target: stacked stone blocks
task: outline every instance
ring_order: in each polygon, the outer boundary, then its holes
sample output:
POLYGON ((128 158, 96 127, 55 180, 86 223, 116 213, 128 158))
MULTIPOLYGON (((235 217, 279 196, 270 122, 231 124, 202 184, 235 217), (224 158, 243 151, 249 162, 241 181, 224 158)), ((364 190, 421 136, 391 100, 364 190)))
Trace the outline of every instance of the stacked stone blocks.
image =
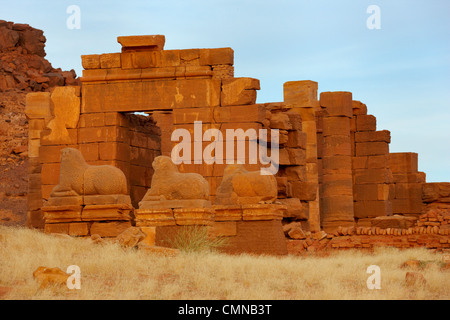
MULTIPOLYGON (((386 130, 377 131, 376 118, 368 113, 365 104, 353 100, 351 92, 322 92, 318 100, 318 84, 313 81, 291 81, 284 84, 284 102, 256 103, 256 94, 260 87, 259 80, 248 77, 234 78, 234 53, 232 48, 164 50, 165 36, 118 37, 122 52, 82 56, 83 73, 82 86, 58 88, 51 93, 32 93, 27 96, 27 114, 30 126, 29 143, 30 171, 29 182, 29 226, 44 228, 49 232, 60 232, 81 236, 89 236, 95 231, 111 236, 123 226, 138 225, 144 228, 152 228, 155 241, 163 241, 164 232, 155 230, 173 230, 186 225, 206 225, 215 234, 233 238, 235 248, 243 248, 254 240, 253 246, 262 252, 283 252, 279 232, 282 224, 297 222, 306 230, 320 235, 321 229, 330 234, 339 230, 364 230, 376 227, 381 218, 397 215, 417 218, 421 213, 437 209, 444 217, 449 210, 445 185, 433 186, 425 183, 425 174, 418 171, 418 156, 413 153, 389 153, 390 132, 386 130), (245 170, 255 172, 264 166, 248 152, 251 145, 258 147, 262 144, 279 149, 279 170, 275 177, 276 187, 275 203, 245 203, 247 195, 241 195, 239 207, 200 206, 194 201, 189 207, 138 208, 150 187, 154 173, 153 162, 159 155, 170 156, 178 141, 171 141, 174 129, 184 129, 191 137, 191 163, 181 163, 178 167, 179 173, 196 173, 202 176, 209 186, 208 201, 215 203, 229 162, 242 162, 245 170), (108 165, 118 168, 124 173, 130 202, 87 201, 75 208, 73 204, 52 205, 51 195, 60 178, 60 152, 68 146, 79 150, 89 165, 108 165), (223 162, 208 164, 202 159, 197 159, 196 149, 200 147, 201 154, 213 141, 218 148, 218 140, 204 141, 204 133, 209 129, 217 129, 223 137, 223 162), (258 232, 269 232, 277 245, 265 247, 264 240, 255 241, 258 232), (227 135, 227 129, 241 129, 244 135, 237 139, 227 135), (276 145, 271 141, 271 130, 279 130, 279 139, 276 145), (233 144, 234 154, 229 160, 225 153, 227 144, 233 144), (238 143, 245 145, 245 154, 237 154, 238 143), (260 129, 268 129, 268 137, 260 136, 260 129), (108 231, 105 222, 116 226, 108 231), (256 215, 248 215, 249 209, 249 205, 256 215), (148 116, 138 115, 134 112, 145 112, 148 116), (247 135, 253 129, 257 136, 247 135), (58 220, 58 205, 62 213, 58 220), (105 232, 98 227, 102 222, 105 232)), ((217 148, 210 156, 220 156, 217 148)))

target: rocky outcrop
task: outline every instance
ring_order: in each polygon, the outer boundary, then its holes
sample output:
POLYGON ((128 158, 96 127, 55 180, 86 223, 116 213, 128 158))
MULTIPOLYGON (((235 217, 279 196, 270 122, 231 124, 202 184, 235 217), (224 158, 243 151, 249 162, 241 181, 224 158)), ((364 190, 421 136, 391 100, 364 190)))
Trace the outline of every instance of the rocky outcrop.
POLYGON ((27 91, 49 91, 53 86, 75 85, 79 85, 79 81, 74 70, 66 71, 62 71, 60 68, 56 69, 52 67, 51 63, 44 58, 46 54, 44 50, 46 39, 42 30, 36 29, 26 24, 18 24, 11 22, 0 20, 0 92, 16 89, 27 91))
POLYGON ((43 31, 34 28, 26 24, 18 24, 0 20, 0 224, 11 225, 25 225, 26 221, 28 182, 28 143, 29 121, 24 113, 26 96, 28 92, 50 91, 56 86, 79 85, 79 80, 74 70, 63 71, 59 68, 55 69, 45 57, 45 37, 43 31))

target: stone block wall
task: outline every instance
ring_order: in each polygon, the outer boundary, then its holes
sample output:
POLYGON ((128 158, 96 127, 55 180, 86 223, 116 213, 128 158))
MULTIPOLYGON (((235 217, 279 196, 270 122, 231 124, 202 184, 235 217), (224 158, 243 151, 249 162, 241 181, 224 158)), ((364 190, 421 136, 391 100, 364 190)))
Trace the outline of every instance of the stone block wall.
POLYGON ((78 145, 86 160, 89 164, 98 165, 113 165, 122 170, 128 179, 129 194, 135 206, 141 200, 151 183, 151 178, 153 173, 153 169, 151 165, 154 158, 160 154, 160 130, 156 125, 152 118, 140 115, 109 112, 111 113, 99 113, 81 114, 79 126, 79 138, 78 145))
POLYGON ((46 127, 46 125, 52 117, 50 106, 50 93, 29 93, 26 98, 26 113, 29 125, 28 142, 28 191, 27 198, 28 206, 27 223, 29 227, 43 228, 44 225, 43 216, 41 209, 43 203, 42 194, 42 174, 41 176, 42 167, 39 158, 39 151, 41 143, 41 133, 46 127))
MULTIPOLYGON (((177 129, 187 130, 191 138, 191 163, 182 163, 179 167, 180 172, 195 172, 205 177, 210 184, 211 200, 214 200, 216 187, 220 184, 227 158, 223 163, 206 164, 202 159, 194 159, 195 146, 201 146, 201 156, 208 142, 198 143, 208 129, 219 129, 224 138, 223 143, 224 156, 226 144, 235 140, 227 140, 226 129, 259 130, 268 122, 265 104, 256 104, 256 90, 260 89, 259 80, 251 78, 234 78, 234 53, 232 48, 164 50, 164 36, 140 37, 120 37, 119 41, 122 45, 122 52, 107 54, 82 56, 82 63, 84 68, 82 82, 82 102, 81 113, 91 114, 102 112, 146 112, 154 119, 161 132, 160 154, 170 156, 173 148, 181 141, 171 141, 172 132, 177 129), (194 133, 194 123, 201 121, 201 130, 194 133), (157 41, 159 46, 148 45, 157 41)), ((259 170, 261 166, 257 163, 249 163, 248 153, 242 156, 235 154, 234 160, 243 161, 248 170, 259 170)), ((249 149, 249 141, 247 137, 245 147, 249 149)))
MULTIPOLYGON (((152 173, 151 160, 160 154, 160 132, 151 118, 130 114, 125 114, 113 112, 103 113, 78 114, 71 125, 67 125, 68 120, 58 116, 58 109, 68 112, 69 105, 63 101, 53 99, 57 91, 51 93, 33 93, 28 95, 26 113, 30 123, 29 142, 29 152, 30 164, 29 169, 28 222, 31 227, 43 228, 43 215, 41 209, 44 203, 48 199, 53 188, 58 184, 60 176, 60 162, 61 150, 67 147, 72 147, 80 150, 87 163, 93 165, 114 165, 123 171, 128 179, 129 191, 133 202, 136 206, 150 185, 152 173)), ((67 96, 80 97, 80 87, 60 87, 58 91, 62 91, 67 96)), ((80 106, 78 99, 78 111, 80 106)))
MULTIPOLYGON (((375 116, 368 114, 366 105, 353 99, 351 92, 322 92, 318 97, 318 83, 313 81, 287 81, 283 87, 284 98, 282 102, 256 103, 257 92, 260 88, 259 80, 249 77, 234 78, 234 53, 232 48, 164 50, 164 36, 118 37, 122 52, 82 56, 83 74, 81 87, 58 88, 50 93, 32 93, 27 96, 27 114, 30 126, 29 139, 30 172, 29 181, 29 224, 33 227, 43 227, 41 208, 59 179, 60 151, 67 146, 79 149, 88 163, 96 165, 108 164, 120 168, 127 178, 129 193, 135 209, 150 186, 153 173, 152 164, 154 158, 159 155, 171 156, 173 150, 182 140, 172 141, 172 133, 178 128, 190 136, 189 149, 191 163, 178 164, 179 171, 199 173, 209 182, 210 200, 214 203, 216 189, 221 183, 227 160, 242 162, 247 170, 255 171, 265 166, 248 150, 252 146, 257 148, 263 144, 273 148, 269 129, 279 130, 279 169, 276 175, 278 187, 278 202, 286 206, 283 219, 270 225, 300 222, 303 229, 319 235, 321 230, 331 234, 341 228, 371 228, 376 218, 397 215, 418 217, 424 210, 448 208, 446 187, 425 184, 425 174, 418 171, 418 155, 414 153, 389 153, 390 131, 377 129, 375 116), (203 136, 209 129, 217 129, 222 140, 203 136), (230 131, 242 130, 240 139, 226 133, 230 131), (235 153, 228 159, 226 150, 229 144, 235 153), (239 155, 237 147, 242 142, 246 153, 239 155), (259 129, 268 129, 269 137, 260 136, 259 129), (211 156, 214 163, 205 163, 204 155, 211 156), (223 153, 223 163, 217 160, 223 153)), ((254 232, 266 228, 258 225, 254 232)))
POLYGON ((394 190, 394 195, 392 199, 393 214, 411 215, 418 216, 424 211, 424 203, 422 200, 422 187, 426 180, 425 173, 418 171, 418 153, 390 153, 390 157, 389 164, 393 174, 394 190))
POLYGON ((393 191, 392 187, 393 179, 389 161, 389 154, 390 132, 386 130, 377 131, 376 120, 375 116, 367 114, 367 107, 358 101, 353 101, 352 133, 354 142, 352 165, 353 169, 354 181, 355 217, 359 225, 364 225, 365 220, 381 216, 388 216, 392 215, 392 203, 393 191))
POLYGON ((290 112, 299 115, 301 120, 301 131, 296 134, 306 140, 305 155, 305 161, 304 165, 296 166, 291 166, 284 168, 284 173, 287 177, 289 181, 295 181, 291 186, 294 193, 303 194, 302 201, 302 206, 307 209, 307 216, 308 220, 307 229, 314 231, 320 231, 320 214, 319 171, 321 168, 318 157, 318 147, 321 141, 318 137, 318 132, 316 120, 316 114, 320 109, 317 95, 318 83, 313 81, 291 81, 285 83, 283 87, 284 99, 286 106, 291 108, 290 112))
POLYGON ((422 189, 423 211, 429 216, 428 222, 433 223, 428 225, 434 226, 437 225, 442 229, 450 229, 450 183, 446 182, 440 183, 426 183, 422 184, 422 189), (446 226, 443 226, 444 222, 442 221, 447 220, 446 226), (440 217, 443 217, 443 220, 440 217))
POLYGON ((40 160, 42 168, 42 198, 47 201, 52 189, 59 183, 60 167, 60 151, 66 147, 73 147, 79 149, 88 164, 95 165, 112 165, 122 170, 128 179, 129 191, 133 204, 137 204, 145 193, 151 182, 152 170, 151 164, 154 158, 160 154, 159 131, 150 118, 135 115, 110 112, 111 113, 80 114, 79 127, 73 130, 77 139, 69 144, 62 144, 51 141, 44 142, 40 149, 40 160))

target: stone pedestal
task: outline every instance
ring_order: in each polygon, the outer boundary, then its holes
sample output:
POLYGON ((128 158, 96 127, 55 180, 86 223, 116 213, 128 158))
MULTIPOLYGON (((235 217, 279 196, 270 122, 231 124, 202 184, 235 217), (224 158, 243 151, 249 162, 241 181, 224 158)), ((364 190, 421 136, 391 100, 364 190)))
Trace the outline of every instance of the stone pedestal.
POLYGON ((141 228, 147 235, 143 242, 149 245, 158 245, 167 246, 169 243, 171 238, 185 226, 196 226, 205 227, 212 225, 214 220, 214 209, 201 207, 199 208, 177 208, 173 209, 169 208, 153 208, 149 209, 141 208, 135 210, 135 218, 136 226, 141 228))
POLYGON ((168 200, 158 200, 152 201, 142 201, 138 204, 140 209, 157 209, 155 210, 169 208, 173 209, 184 208, 207 208, 211 207, 211 203, 209 200, 195 199, 190 199, 186 200, 182 199, 168 200))
POLYGON ((212 236, 219 237, 224 237, 227 239, 226 246, 220 249, 224 252, 233 254, 246 253, 281 255, 287 254, 286 242, 282 228, 281 222, 284 213, 287 209, 285 205, 269 204, 251 204, 247 205, 234 205, 230 206, 218 205, 213 206, 215 213, 215 219, 209 231, 212 236))
POLYGON ((44 229, 46 233, 61 233, 73 236, 79 236, 86 237, 97 234, 103 237, 115 237, 128 228, 132 226, 134 207, 125 203, 120 204, 92 205, 83 206, 77 205, 46 206, 42 208, 44 215, 45 228, 44 229))

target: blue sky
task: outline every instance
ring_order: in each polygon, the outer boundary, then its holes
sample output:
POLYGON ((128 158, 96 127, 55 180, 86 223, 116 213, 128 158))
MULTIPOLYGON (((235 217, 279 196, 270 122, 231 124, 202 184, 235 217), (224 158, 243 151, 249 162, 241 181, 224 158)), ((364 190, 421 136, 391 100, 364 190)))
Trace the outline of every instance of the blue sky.
POLYGON ((319 91, 352 91, 354 99, 367 103, 369 113, 377 116, 378 130, 390 130, 392 138, 390 152, 419 152, 419 170, 426 172, 428 182, 450 181, 450 55, 450 0, 281 0, 275 1, 253 0, 233 0, 81 1, 32 1, 28 0, 14 1, 0 0, 0 19, 29 24, 44 31, 47 41, 46 46, 47 58, 54 66, 67 70, 74 69, 81 76, 81 55, 121 51, 116 38, 123 35, 162 34, 166 36, 166 49, 232 47, 235 52, 235 76, 260 78, 261 89, 258 93, 258 102, 283 101, 283 82, 297 80, 313 80, 319 82, 319 91), (70 30, 65 26, 70 14, 65 12, 69 5, 78 5, 81 11, 81 29, 70 30), (368 30, 366 20, 371 16, 366 11, 370 4, 380 7, 381 29, 368 30))

